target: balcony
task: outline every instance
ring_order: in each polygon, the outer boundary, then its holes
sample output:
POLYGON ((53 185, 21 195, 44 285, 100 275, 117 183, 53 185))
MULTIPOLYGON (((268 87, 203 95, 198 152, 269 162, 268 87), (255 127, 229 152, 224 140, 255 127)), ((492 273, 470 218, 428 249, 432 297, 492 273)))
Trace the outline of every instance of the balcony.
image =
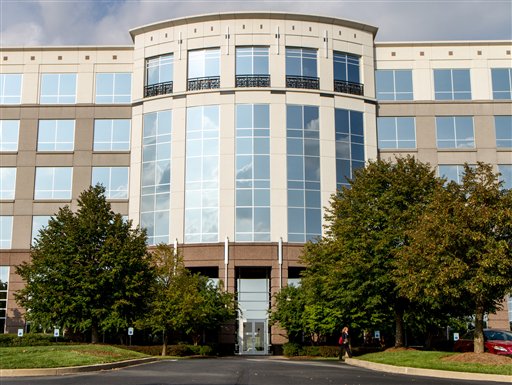
POLYGON ((236 87, 270 87, 270 75, 236 75, 236 87))
POLYGON ((318 77, 296 76, 286 76, 286 87, 290 88, 313 89, 319 89, 319 79, 318 77))
POLYGON ((194 91, 208 89, 216 89, 220 88, 220 76, 211 76, 213 77, 193 78, 188 80, 188 91, 194 91))
POLYGON ((147 85, 144 88, 144 97, 150 97, 159 95, 170 94, 173 92, 173 83, 174 82, 170 81, 168 82, 164 82, 155 84, 147 85))
POLYGON ((362 96, 364 95, 364 88, 363 84, 350 82, 342 80, 334 80, 334 91, 337 92, 350 94, 362 96))

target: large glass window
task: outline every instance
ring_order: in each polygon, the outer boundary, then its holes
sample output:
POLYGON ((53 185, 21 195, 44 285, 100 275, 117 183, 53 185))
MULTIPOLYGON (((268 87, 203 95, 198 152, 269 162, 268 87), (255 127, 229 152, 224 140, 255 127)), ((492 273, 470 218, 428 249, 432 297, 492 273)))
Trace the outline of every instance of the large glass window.
POLYGON ((378 145, 379 149, 412 149, 416 148, 415 119, 414 117, 380 117, 377 119, 378 135, 378 145))
POLYGON ((437 148, 448 148, 455 149, 460 148, 474 148, 475 144, 473 122, 473 118, 469 116, 458 116, 454 117, 436 117, 437 148))
POLYGON ((236 87, 270 87, 269 62, 269 51, 268 47, 236 47, 236 87))
POLYGON ((236 108, 236 241, 270 241, 270 130, 269 105, 238 104, 236 108))
POLYGON ((512 148, 512 116, 495 116, 495 118, 496 146, 499 148, 512 148))
POLYGON ((72 104, 76 103, 76 83, 77 75, 74 73, 57 74, 51 73, 43 73, 41 76, 40 103, 43 104, 72 104))
POLYGON ((218 242, 219 199, 219 126, 220 118, 218 105, 192 107, 187 109, 186 144, 186 182, 185 205, 185 242, 218 242))
POLYGON ((96 97, 95 102, 98 104, 116 104, 131 103, 131 73, 96 73, 96 97))
POLYGON ((35 239, 39 237, 39 231, 41 230, 48 225, 48 223, 51 218, 51 216, 45 215, 42 215, 38 216, 33 216, 32 219, 32 235, 31 242, 32 246, 35 242, 35 239))
POLYGON ((0 74, 0 104, 21 104, 22 74, 0 74))
POLYGON ((141 190, 141 227, 147 228, 148 242, 151 246, 160 243, 169 243, 169 221, 171 177, 171 143, 172 121, 172 112, 168 110, 144 114, 141 190))
POLYGON ((344 185, 348 185, 348 180, 352 178, 353 174, 356 169, 364 167, 365 163, 364 146, 364 133, 363 112, 341 109, 335 109, 335 124, 336 146, 336 180, 338 189, 344 185))
POLYGON ((73 171, 71 167, 36 167, 35 190, 34 199, 46 200, 44 199, 53 200, 70 200, 72 196, 72 175, 73 171))
POLYGON ((334 89, 336 92, 351 93, 349 94, 364 95, 363 87, 360 83, 360 57, 340 52, 334 52, 333 58, 334 68, 334 89))
POLYGON ((173 54, 167 54, 156 57, 146 59, 146 78, 145 97, 172 93, 173 87, 173 54))
POLYGON ((445 178, 447 182, 462 183, 463 178, 465 169, 464 170, 464 165, 438 165, 438 172, 440 178, 445 178))
POLYGON ((73 151, 74 147, 74 142, 75 120, 40 120, 39 123, 37 151, 73 151))
POLYGON ((378 100, 389 100, 393 101, 408 100, 413 100, 412 70, 376 70, 376 91, 378 100))
POLYGON ((0 167, 0 200, 14 200, 15 195, 16 175, 16 167, 0 167))
POLYGON ((128 199, 128 191, 129 167, 93 167, 92 172, 92 185, 101 184, 106 188, 105 195, 107 199, 128 199))
POLYGON ((197 50, 189 51, 188 56, 188 89, 191 90, 207 89, 220 88, 220 48, 211 48, 209 49, 197 50))
POLYGON ((512 99, 512 68, 491 68, 492 79, 493 95, 493 99, 503 99, 508 100, 512 99))
POLYGON ((315 106, 287 105, 287 172, 288 194, 288 242, 305 242, 321 235, 321 205, 320 182, 320 155, 319 132, 319 108, 315 106))
POLYGON ((500 180, 503 181, 503 187, 506 189, 512 189, 512 164, 501 164, 499 165, 498 166, 498 170, 501 175, 500 176, 500 180))
POLYGON ((19 120, 0 120, 0 152, 14 152, 18 150, 19 124, 19 120))
POLYGON ((434 69, 435 100, 471 100, 471 90, 470 73, 469 69, 434 69))
POLYGON ((319 80, 317 76, 317 49, 301 48, 286 48, 286 87, 297 88, 319 89, 319 80))
POLYGON ((130 137, 131 121, 128 119, 97 119, 94 123, 94 138, 93 151, 130 151, 130 137))
POLYGON ((9 249, 11 248, 12 236, 12 231, 13 217, 11 216, 0 216, 0 249, 9 249))
POLYGON ((5 331, 6 316, 7 308, 8 287, 9 283, 9 266, 0 266, 0 333, 4 333, 5 331))

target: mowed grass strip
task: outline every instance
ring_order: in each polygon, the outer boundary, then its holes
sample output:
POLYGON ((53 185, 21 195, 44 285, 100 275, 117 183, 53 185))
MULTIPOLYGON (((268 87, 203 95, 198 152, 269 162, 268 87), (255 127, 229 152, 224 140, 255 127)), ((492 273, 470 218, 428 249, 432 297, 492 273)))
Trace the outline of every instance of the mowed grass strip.
POLYGON ((58 345, 26 347, 8 347, 0 348, 0 369, 6 369, 50 368, 100 364, 147 357, 149 356, 141 353, 107 345, 58 345))
POLYGON ((455 371, 464 372, 489 374, 512 375, 512 358, 510 358, 510 364, 493 365, 489 364, 455 362, 445 361, 441 359, 458 353, 439 352, 431 351, 424 351, 404 350, 404 351, 372 353, 356 357, 358 359, 372 362, 397 366, 409 367, 429 369, 455 371))

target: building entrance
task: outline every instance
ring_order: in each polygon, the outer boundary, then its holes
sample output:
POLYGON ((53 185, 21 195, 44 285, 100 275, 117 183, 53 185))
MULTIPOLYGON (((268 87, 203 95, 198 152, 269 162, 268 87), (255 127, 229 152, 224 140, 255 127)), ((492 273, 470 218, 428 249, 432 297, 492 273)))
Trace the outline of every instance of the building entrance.
POLYGON ((243 330, 242 337, 242 354, 266 354, 268 344, 266 340, 267 336, 266 329, 267 329, 266 320, 249 320, 243 321, 242 330, 243 330))

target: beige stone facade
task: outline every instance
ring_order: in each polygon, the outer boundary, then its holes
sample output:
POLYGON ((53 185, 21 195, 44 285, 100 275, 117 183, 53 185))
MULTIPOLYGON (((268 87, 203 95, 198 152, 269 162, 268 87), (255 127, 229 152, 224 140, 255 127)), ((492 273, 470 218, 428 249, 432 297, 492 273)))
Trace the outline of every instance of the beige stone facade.
MULTIPOLYGON (((146 148, 144 128, 146 118, 160 112, 171 111, 172 137, 168 162, 170 168, 169 197, 164 214, 170 219, 161 239, 182 249, 187 266, 215 274, 231 292, 238 291, 243 279, 265 279, 268 297, 288 283, 289 271, 297 272, 302 243, 291 238, 289 193, 288 106, 311 107, 316 111, 318 161, 315 215, 320 215, 340 181, 336 171, 339 164, 336 111, 350 112, 362 117, 364 154, 362 161, 411 154, 435 167, 482 161, 497 165, 512 165, 512 148, 497 148, 493 117, 512 115, 512 100, 494 100, 491 68, 511 68, 510 42, 476 42, 374 43, 377 28, 360 23, 327 17, 262 12, 205 15, 161 22, 131 30, 133 46, 101 47, 17 47, 0 49, 0 74, 21 74, 20 101, 15 103, 0 103, 0 121, 19 121, 18 150, 0 152, 0 167, 17 169, 14 197, 0 201, 1 216, 12 217, 12 237, 8 247, 0 250, 0 266, 6 267, 9 281, 6 306, 5 332, 12 332, 25 325, 21 312, 14 300, 14 292, 23 285, 13 268, 29 257, 33 216, 51 216, 63 205, 76 206, 76 197, 91 183, 95 167, 129 168, 127 195, 120 199, 112 199, 113 209, 139 224, 144 213, 146 148), (266 240, 239 241, 238 168, 237 109, 239 105, 264 105, 268 107, 269 173, 268 234, 266 240), (186 241, 190 233, 189 212, 193 211, 187 197, 190 186, 187 121, 195 107, 214 107, 218 114, 215 161, 216 220, 213 241, 186 241), (472 116, 474 126, 474 147, 441 150, 436 142, 436 118, 441 116, 472 116), (242 88, 237 82, 237 49, 241 47, 264 47, 268 68, 268 84, 242 88), (69 199, 34 199, 37 167, 66 167, 72 170, 72 192, 69 199), (415 117, 415 145, 410 148, 379 148, 377 122, 380 117, 415 117), (469 100, 436 100, 433 69, 469 68, 472 95, 469 100), (412 70, 413 100, 384 101, 377 98, 375 73, 380 70, 412 70), (37 151, 40 120, 74 120, 74 144, 71 151, 37 151), (94 129, 96 120, 120 120, 130 120, 129 149, 94 150, 94 129), (210 49, 216 54, 218 86, 191 90, 190 86, 191 52, 210 49), (42 74, 76 74, 75 100, 71 103, 41 103, 42 74), (127 74, 131 75, 130 102, 97 102, 102 84, 98 84, 98 74, 127 74), (161 88, 151 95, 146 93, 149 84, 148 62, 170 54, 172 58, 171 91, 161 88), (298 61, 305 66, 307 55, 314 51, 315 76, 304 76, 305 87, 290 86, 287 79, 289 48, 304 56, 298 61), (344 60, 357 60, 358 81, 343 80, 341 90, 334 85, 340 76, 332 62, 340 53, 344 60), (251 270, 264 273, 251 275, 251 270)), ((268 330, 263 353, 284 340, 277 329, 268 330)), ((236 342, 244 352, 243 331, 249 319, 241 314, 236 342)), ((305 203, 301 209, 305 219, 310 207, 305 203)), ((264 316, 260 321, 269 329, 264 316)))

